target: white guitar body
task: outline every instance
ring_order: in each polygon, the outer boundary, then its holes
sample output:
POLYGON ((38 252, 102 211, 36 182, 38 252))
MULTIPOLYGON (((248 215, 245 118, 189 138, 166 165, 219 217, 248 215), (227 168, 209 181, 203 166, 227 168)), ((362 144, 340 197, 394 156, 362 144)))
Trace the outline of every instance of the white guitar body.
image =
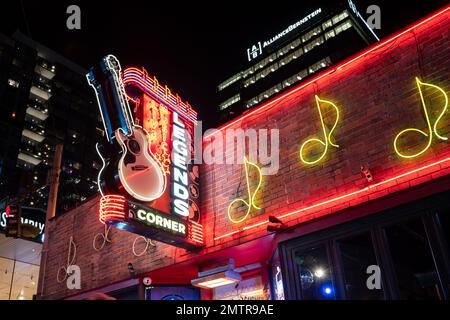
POLYGON ((162 171, 162 167, 152 155, 148 141, 148 134, 145 129, 134 124, 131 128, 131 135, 126 135, 123 129, 120 128, 115 131, 115 136, 121 147, 122 147, 123 153, 118 163, 118 170, 120 182, 127 193, 135 199, 145 202, 149 202, 158 198, 164 193, 166 186, 166 177, 162 171))

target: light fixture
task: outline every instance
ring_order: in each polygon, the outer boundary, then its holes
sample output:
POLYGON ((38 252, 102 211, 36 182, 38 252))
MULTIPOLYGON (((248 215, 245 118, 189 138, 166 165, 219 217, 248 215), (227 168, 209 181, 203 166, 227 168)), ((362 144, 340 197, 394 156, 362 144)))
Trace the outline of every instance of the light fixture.
POLYGON ((198 278, 191 280, 191 284, 194 286, 205 289, 211 289, 235 283, 239 283, 241 281, 241 277, 239 273, 234 270, 234 260, 230 258, 228 265, 224 266, 198 273, 198 278))
POLYGON ((318 278, 323 278, 325 276, 325 272, 324 269, 320 268, 317 268, 314 273, 314 275, 318 278))
POLYGON ((278 218, 272 215, 270 215, 269 218, 269 222, 272 223, 283 224, 283 222, 278 218))
POLYGON ((19 300, 25 300, 25 297, 23 287, 20 291, 20 292, 17 298, 19 300))

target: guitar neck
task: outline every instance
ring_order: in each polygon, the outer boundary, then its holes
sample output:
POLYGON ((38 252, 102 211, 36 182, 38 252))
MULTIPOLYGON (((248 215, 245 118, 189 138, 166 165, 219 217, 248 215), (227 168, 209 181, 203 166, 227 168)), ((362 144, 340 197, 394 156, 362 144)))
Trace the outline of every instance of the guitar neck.
POLYGON ((109 55, 102 59, 100 71, 96 68, 92 68, 87 76, 89 84, 95 89, 99 106, 107 136, 108 141, 114 140, 115 138, 114 132, 120 128, 127 134, 130 134, 134 123, 129 104, 124 92, 122 82, 120 76, 120 71, 121 71, 119 62, 113 55, 109 55))

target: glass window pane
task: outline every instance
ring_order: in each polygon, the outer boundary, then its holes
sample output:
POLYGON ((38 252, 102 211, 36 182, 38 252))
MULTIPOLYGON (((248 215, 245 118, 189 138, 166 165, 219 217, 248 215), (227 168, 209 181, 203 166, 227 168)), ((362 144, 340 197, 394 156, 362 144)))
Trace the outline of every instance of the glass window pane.
POLYGON ((11 300, 32 300, 33 296, 37 291, 37 285, 39 274, 39 266, 29 264, 16 261, 14 273, 14 277, 13 282, 11 293, 11 300))
POLYGON ((409 221, 396 224, 385 229, 397 278, 401 299, 415 300, 430 299, 439 299, 442 297, 439 281, 423 224, 419 218, 409 221))
MULTIPOLYGON (((447 212, 439 214, 439 221, 445 236, 447 248, 447 250, 450 250, 450 214, 447 212)), ((450 251, 448 252, 449 254, 450 252, 450 251)))
POLYGON ((12 279, 13 270, 14 262, 13 260, 2 258, 0 258, 0 300, 9 300, 11 283, 12 279))
POLYGON ((297 252, 295 258, 299 268, 302 294, 303 299, 308 300, 316 300, 335 299, 335 292, 332 280, 332 272, 330 264, 328 260, 327 251, 325 246, 321 246, 297 252))
POLYGON ((383 289, 375 289, 369 290, 366 283, 369 276, 367 273, 367 268, 372 265, 378 265, 376 259, 370 232, 361 234, 338 240, 337 243, 342 264, 345 288, 347 299, 356 300, 377 300, 384 299, 383 289))

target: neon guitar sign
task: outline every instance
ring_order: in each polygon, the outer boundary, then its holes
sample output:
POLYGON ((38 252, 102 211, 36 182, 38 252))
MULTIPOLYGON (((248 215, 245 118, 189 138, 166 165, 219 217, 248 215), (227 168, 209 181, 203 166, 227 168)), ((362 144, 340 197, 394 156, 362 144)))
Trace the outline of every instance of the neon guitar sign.
MULTIPOLYGON (((109 55, 101 60, 99 68, 92 68, 87 76, 88 81, 95 91, 106 134, 106 142, 96 145, 103 164, 98 176, 98 184, 101 195, 99 214, 100 222, 133 232, 149 238, 187 249, 194 249, 203 246, 203 234, 198 207, 190 190, 198 190, 198 175, 192 174, 199 171, 190 161, 186 150, 190 149, 188 136, 192 133, 196 114, 189 108, 181 109, 182 104, 178 101, 165 100, 163 96, 154 96, 152 91, 146 91, 147 87, 136 84, 145 83, 145 76, 133 73, 133 78, 124 81, 125 76, 116 57, 109 55), (134 113, 131 112, 129 100, 135 104, 134 113), (171 160, 171 153, 174 157, 174 164, 171 160)), ((162 93, 158 87, 156 93, 162 93)))
POLYGON ((101 147, 97 146, 103 165, 99 175, 99 188, 102 195, 107 194, 117 186, 118 190, 122 190, 135 199, 146 202, 155 200, 161 196, 166 186, 166 181, 161 165, 152 153, 148 145, 148 134, 146 130, 135 124, 124 91, 120 78, 121 67, 119 61, 113 55, 108 55, 102 60, 101 67, 105 78, 99 79, 108 79, 109 86, 105 86, 92 72, 88 74, 88 82, 95 90, 99 104, 110 148, 117 150, 117 146, 121 148, 118 159, 111 150, 107 150, 104 155, 101 147), (108 179, 105 175, 113 174, 117 184, 108 184, 108 179), (113 106, 106 103, 108 95, 113 106), (111 106, 116 114, 111 114, 111 106))

